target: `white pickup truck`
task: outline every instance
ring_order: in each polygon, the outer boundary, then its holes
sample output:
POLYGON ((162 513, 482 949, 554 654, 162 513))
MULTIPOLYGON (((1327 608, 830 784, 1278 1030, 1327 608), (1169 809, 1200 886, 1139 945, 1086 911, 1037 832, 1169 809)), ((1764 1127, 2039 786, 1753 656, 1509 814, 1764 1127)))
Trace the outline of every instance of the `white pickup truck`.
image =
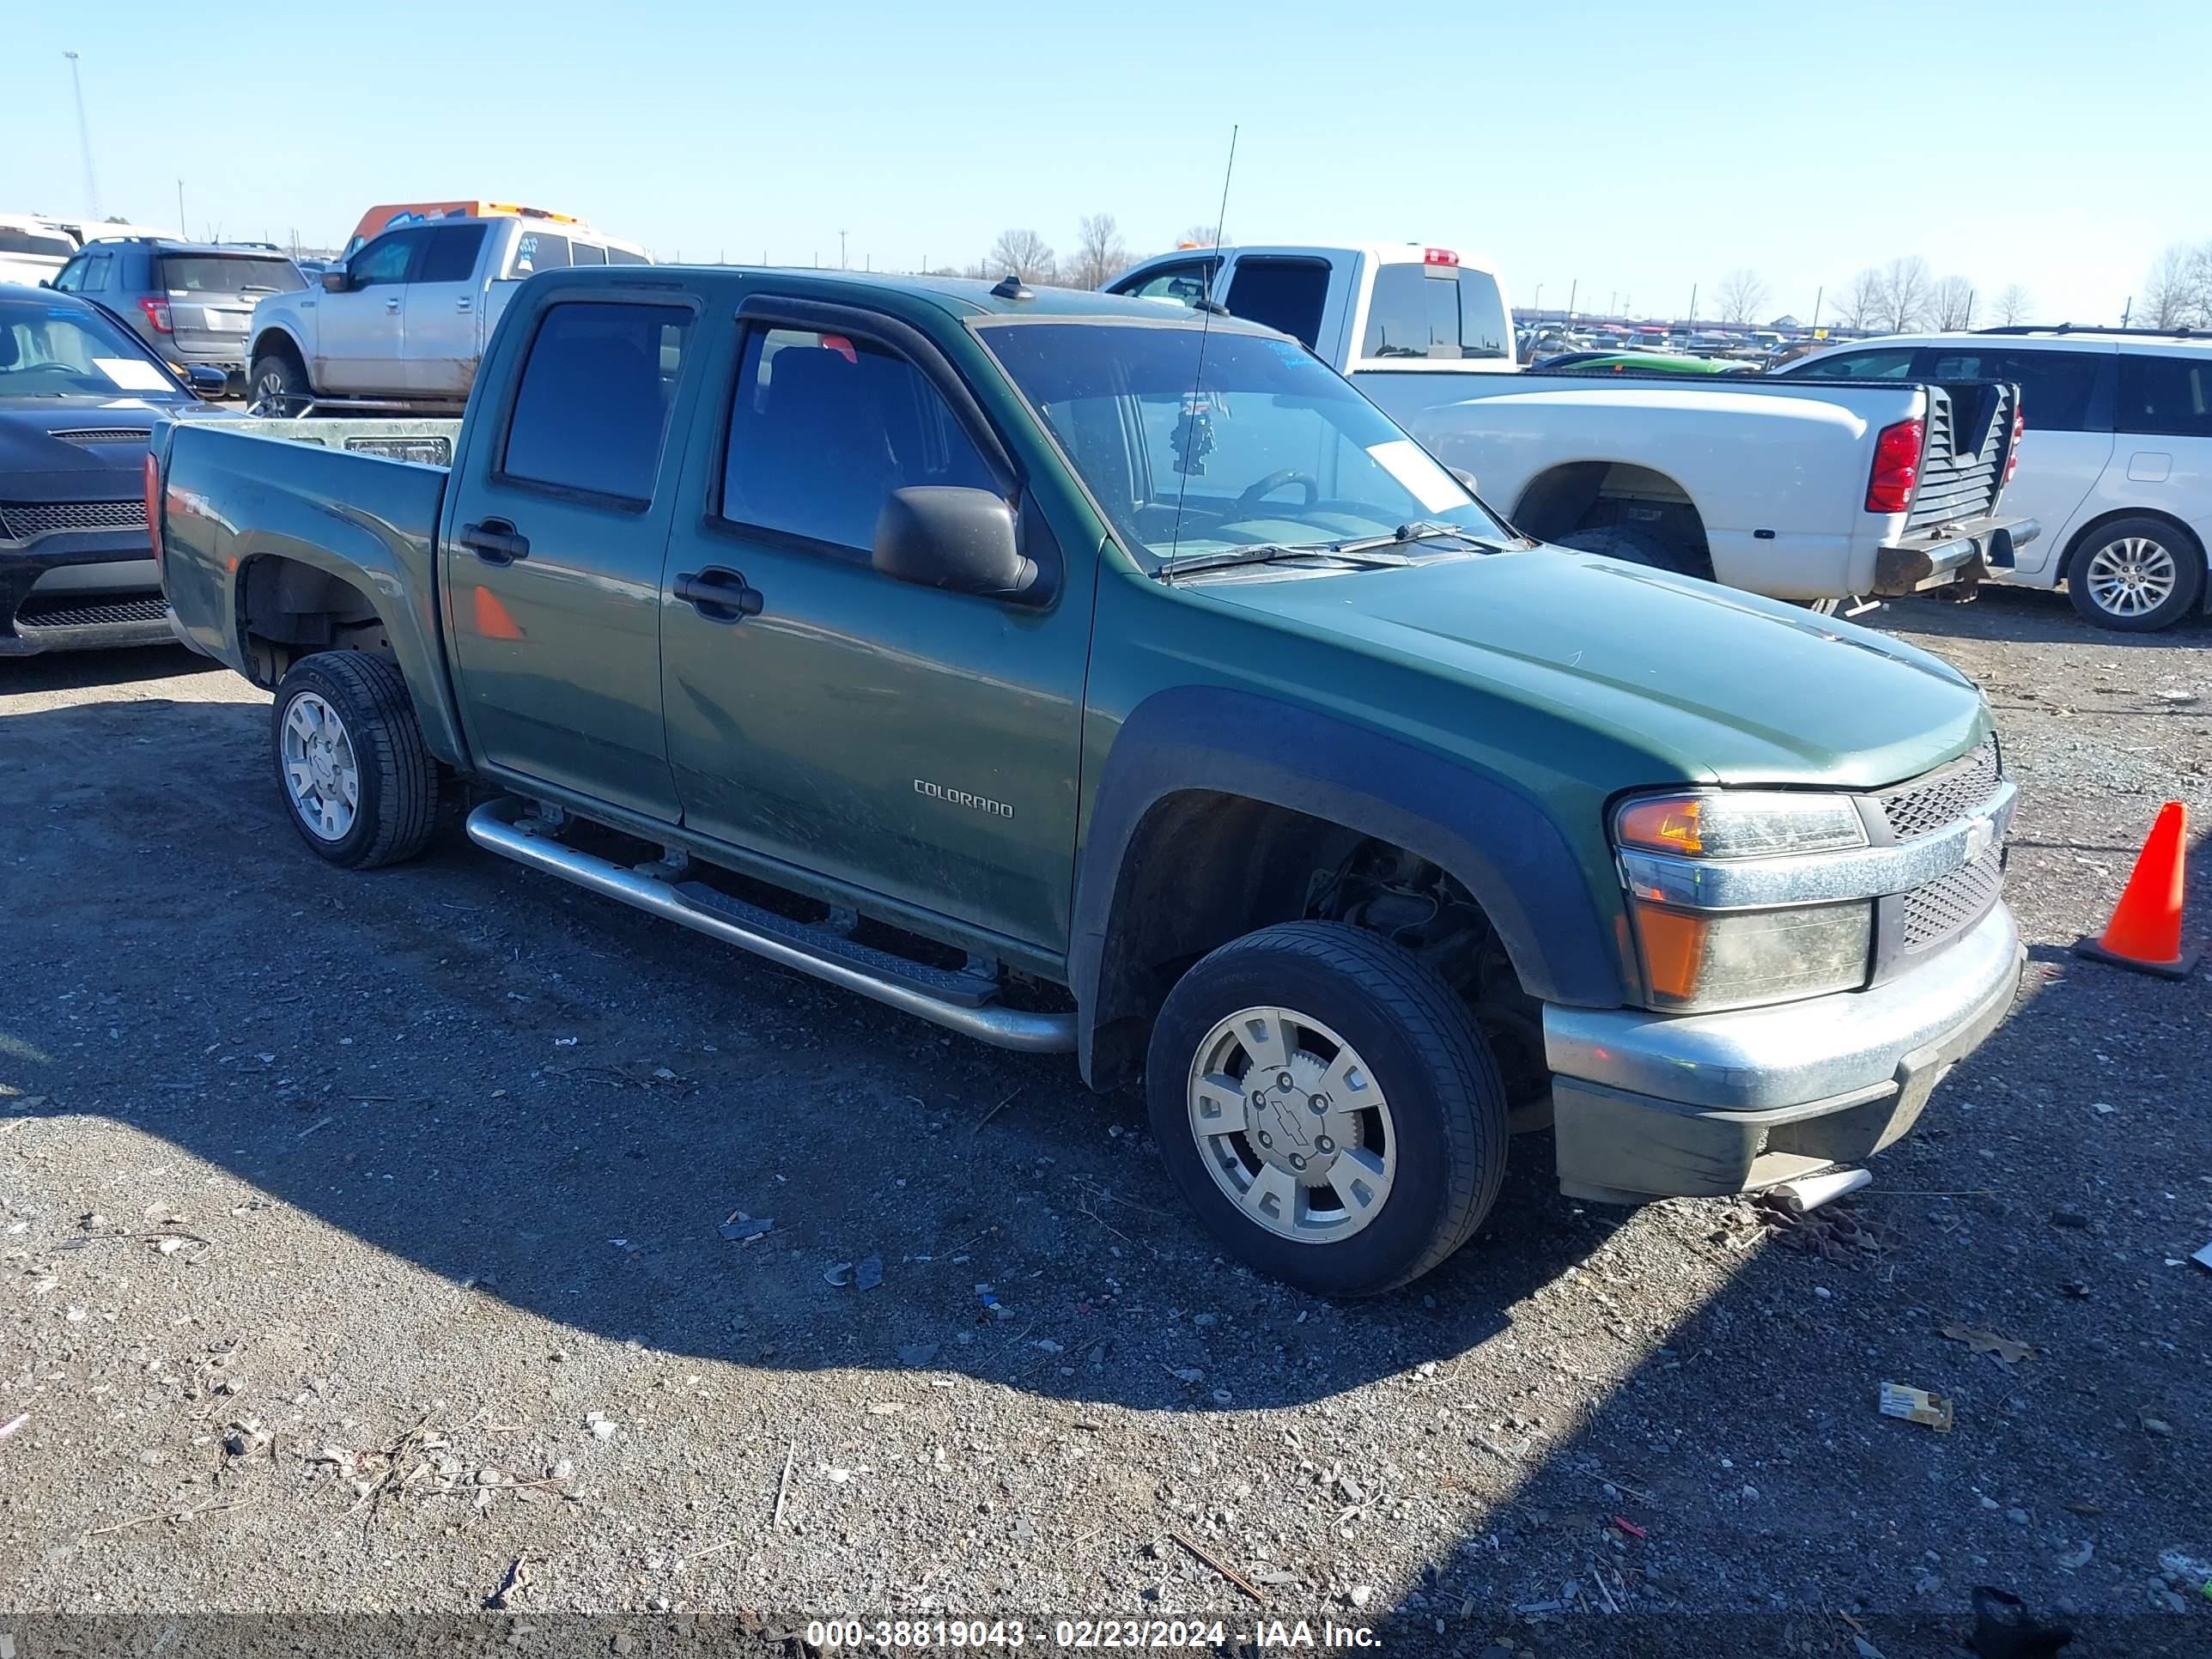
POLYGON ((342 404, 356 409, 452 410, 465 404, 486 344, 500 314, 520 283, 540 271, 576 265, 650 264, 645 251, 568 222, 553 226, 530 217, 501 215, 408 224, 383 232, 323 273, 319 286, 270 295, 256 305, 251 326, 249 398, 258 414, 301 414, 317 404, 342 404))
POLYGON ((1540 539, 1681 572, 1830 611, 1847 599, 1977 582, 2038 536, 2034 520, 1998 511, 2021 434, 2018 387, 1998 383, 1808 382, 1736 375, 1703 377, 1516 372, 1503 289, 1489 268, 1441 248, 1413 244, 1352 246, 1263 246, 1182 250, 1141 264, 1108 284, 1110 292, 1215 306, 1294 336, 1336 368, 1527 533, 1540 539))

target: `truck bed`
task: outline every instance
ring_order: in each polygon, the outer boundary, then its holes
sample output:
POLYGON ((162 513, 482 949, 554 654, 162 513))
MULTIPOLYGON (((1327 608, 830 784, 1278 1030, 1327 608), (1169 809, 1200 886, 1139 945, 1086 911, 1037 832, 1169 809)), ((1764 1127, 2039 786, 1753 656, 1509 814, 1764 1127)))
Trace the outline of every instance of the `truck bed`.
MULTIPOLYGON (((161 562, 162 583, 180 641, 263 684, 270 676, 249 659, 252 645, 237 637, 240 601, 247 582, 261 580, 312 580, 319 572, 357 585, 365 581, 404 609, 391 614, 390 646, 415 685, 443 685, 439 641, 437 547, 446 489, 460 420, 409 419, 266 419, 167 423, 154 435, 154 453, 164 458, 165 501, 161 562)), ((444 725, 440 709, 425 710, 425 728, 444 725)))

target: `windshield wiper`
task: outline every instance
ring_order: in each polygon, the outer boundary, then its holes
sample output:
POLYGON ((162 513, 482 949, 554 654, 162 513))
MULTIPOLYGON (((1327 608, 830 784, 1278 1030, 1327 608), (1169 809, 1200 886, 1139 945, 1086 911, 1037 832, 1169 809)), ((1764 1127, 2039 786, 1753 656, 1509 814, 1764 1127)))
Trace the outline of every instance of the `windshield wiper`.
POLYGON ((1402 556, 1379 556, 1375 552, 1348 551, 1330 543, 1294 546, 1274 544, 1257 544, 1214 553, 1170 558, 1156 574, 1164 581, 1182 574, 1298 558, 1336 559, 1350 563, 1381 568, 1414 562, 1402 556))
MULTIPOLYGON (((1328 544, 1328 551, 1348 555, 1368 554, 1380 549, 1442 538, 1454 538, 1489 551, 1507 551, 1504 544, 1487 540, 1456 526, 1435 521, 1415 521, 1402 525, 1389 533, 1328 544)), ((1408 557, 1391 562, 1415 562, 1408 557)))

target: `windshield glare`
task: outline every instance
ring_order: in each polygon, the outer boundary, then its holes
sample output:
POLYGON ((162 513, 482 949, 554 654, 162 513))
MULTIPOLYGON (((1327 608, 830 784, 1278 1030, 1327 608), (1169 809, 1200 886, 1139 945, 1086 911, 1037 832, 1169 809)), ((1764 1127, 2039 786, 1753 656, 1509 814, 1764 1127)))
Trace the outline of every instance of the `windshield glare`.
POLYGON ((0 397, 82 395, 125 397, 151 392, 173 394, 179 390, 165 372, 125 331, 100 314, 70 307, 0 303, 0 397))
POLYGON ((1026 323, 979 325, 978 333, 1053 433, 1126 544, 1165 560, 1267 544, 1301 549, 1389 534, 1412 521, 1439 521, 1486 539, 1510 535, 1462 486, 1376 408, 1294 341, 1232 330, 1206 330, 1202 376, 1199 325, 1026 323))

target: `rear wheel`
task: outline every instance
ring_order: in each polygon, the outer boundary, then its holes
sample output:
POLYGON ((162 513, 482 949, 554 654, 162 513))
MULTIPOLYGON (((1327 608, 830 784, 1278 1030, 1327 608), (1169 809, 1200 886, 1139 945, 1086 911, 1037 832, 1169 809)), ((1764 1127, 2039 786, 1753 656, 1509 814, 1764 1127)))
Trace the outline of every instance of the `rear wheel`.
POLYGON ((395 664, 357 652, 334 651, 313 653, 293 665, 279 686, 272 714, 272 749, 276 782, 295 827, 309 847, 329 862, 348 868, 368 868, 413 857, 428 842, 437 822, 439 772, 422 739, 404 678, 395 664))
POLYGON ((2170 626, 2194 611, 2202 595, 2206 574, 2205 555, 2191 538, 2163 520, 2145 517, 2119 519, 2095 532, 2078 547, 2068 569, 2068 592, 2076 611, 2095 624, 2120 631, 2154 631, 2170 626))
POLYGON ((1321 1295, 1364 1296, 1389 1291, 1437 1267, 1468 1239, 1495 1200, 1505 1167, 1508 1132, 1504 1092, 1495 1062, 1464 1005, 1440 978, 1401 948, 1374 934, 1334 923, 1298 922, 1268 927, 1220 947, 1189 969, 1167 998, 1152 1037, 1146 1081, 1153 1133, 1176 1186, 1225 1248, 1256 1270, 1321 1295))
POLYGON ((297 413, 306 400, 313 395, 302 367, 287 355, 279 351, 257 358, 251 368, 246 395, 250 412, 257 416, 285 416, 297 413))

